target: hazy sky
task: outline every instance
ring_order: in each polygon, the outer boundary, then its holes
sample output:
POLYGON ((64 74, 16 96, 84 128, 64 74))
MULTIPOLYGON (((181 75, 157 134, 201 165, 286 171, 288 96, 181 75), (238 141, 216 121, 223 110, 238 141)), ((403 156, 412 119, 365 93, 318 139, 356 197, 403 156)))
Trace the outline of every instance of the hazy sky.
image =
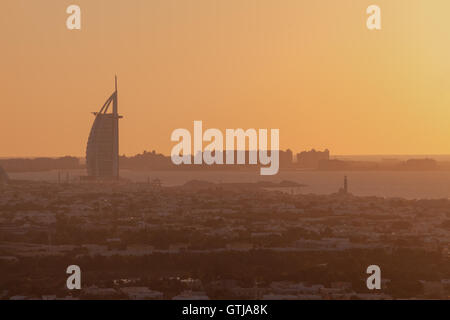
POLYGON ((170 133, 177 128, 192 128, 194 120, 202 120, 205 128, 280 128, 280 146, 298 151, 307 148, 329 148, 333 154, 417 154, 450 153, 450 0, 319 0, 69 0, 2 0, 0 6, 0 89, 0 156, 41 156, 84 155, 86 142, 94 117, 90 112, 98 110, 113 90, 115 72, 119 78, 119 112, 125 116, 120 123, 120 153, 129 155, 148 150, 169 153, 174 144, 170 140, 170 133), (79 4, 82 10, 82 31, 68 31, 65 26, 67 5, 79 4), (377 3, 382 9, 382 31, 369 31, 366 27, 366 7, 377 3))

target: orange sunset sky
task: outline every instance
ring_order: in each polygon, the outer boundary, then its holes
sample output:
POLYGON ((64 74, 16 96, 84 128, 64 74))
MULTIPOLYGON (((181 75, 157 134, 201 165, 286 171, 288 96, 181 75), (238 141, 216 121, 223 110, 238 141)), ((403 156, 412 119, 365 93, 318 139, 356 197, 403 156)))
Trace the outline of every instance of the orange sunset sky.
POLYGON ((296 152, 308 148, 329 148, 333 154, 450 154, 450 0, 319 0, 69 0, 3 0, 0 4, 0 89, 0 157, 17 156, 83 156, 93 116, 90 112, 98 110, 114 89, 114 73, 119 76, 119 111, 125 117, 120 123, 120 154, 132 155, 148 149, 169 154, 174 144, 170 140, 171 132, 178 127, 192 129, 194 120, 202 120, 205 128, 280 128, 280 148, 291 148, 296 152), (66 7, 76 3, 82 8, 82 31, 66 30, 66 7), (366 8, 372 4, 380 5, 382 12, 382 31, 369 31, 366 27, 366 8))

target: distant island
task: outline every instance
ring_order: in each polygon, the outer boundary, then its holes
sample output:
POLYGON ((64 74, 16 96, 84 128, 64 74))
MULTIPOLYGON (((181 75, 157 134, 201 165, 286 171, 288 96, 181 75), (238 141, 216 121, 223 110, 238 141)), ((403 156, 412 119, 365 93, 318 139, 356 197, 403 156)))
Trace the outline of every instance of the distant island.
MULTIPOLYGON (((450 161, 440 161, 430 158, 415 158, 403 160, 392 158, 368 161, 341 159, 335 157, 331 157, 329 150, 317 151, 313 149, 309 151, 303 151, 294 155, 292 150, 279 151, 280 170, 289 170, 340 171, 370 171, 374 170, 387 171, 408 171, 441 170, 445 171, 450 170, 450 161)), ((201 170, 227 171, 232 170, 258 170, 259 166, 246 164, 230 166, 210 165, 174 165, 170 157, 155 151, 150 152, 144 151, 143 153, 132 156, 123 155, 119 157, 119 164, 121 169, 126 169, 136 171, 201 170)), ((84 162, 80 158, 72 156, 65 156, 56 158, 45 157, 35 158, 12 158, 0 159, 0 166, 7 172, 33 172, 57 170, 65 170, 86 169, 84 162)), ((241 152, 245 153, 246 160, 249 156, 249 151, 235 151, 236 153, 241 152)))

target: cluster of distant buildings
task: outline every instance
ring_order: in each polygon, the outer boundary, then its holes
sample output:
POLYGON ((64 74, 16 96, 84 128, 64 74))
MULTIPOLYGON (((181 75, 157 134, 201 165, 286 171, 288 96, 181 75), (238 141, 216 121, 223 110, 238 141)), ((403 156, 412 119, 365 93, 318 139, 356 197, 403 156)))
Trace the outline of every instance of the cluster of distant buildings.
MULTIPOLYGON (((273 299, 387 299, 399 297, 395 290, 403 289, 405 298, 430 297, 444 298, 449 296, 450 228, 450 200, 410 200, 374 197, 356 197, 347 193, 347 179, 338 193, 329 195, 297 194, 268 189, 266 184, 261 188, 247 184, 188 183, 184 186, 156 188, 146 183, 100 184, 58 184, 35 182, 13 184, 0 193, 0 231, 2 235, 0 262, 12 265, 19 271, 10 276, 12 285, 0 290, 0 299, 4 298, 19 299, 33 298, 37 295, 50 299, 69 294, 60 287, 60 281, 48 280, 52 287, 52 296, 41 296, 47 292, 39 289, 42 280, 41 269, 33 273, 27 263, 32 256, 41 259, 69 259, 72 264, 74 259, 88 257, 93 266, 105 256, 120 264, 111 263, 103 282, 93 278, 93 271, 86 268, 86 276, 96 281, 83 283, 82 298, 175 299, 217 299, 221 291, 228 298, 273 299), (123 265, 130 266, 129 261, 145 261, 146 256, 157 262, 163 277, 184 277, 193 267, 189 255, 201 255, 205 261, 214 261, 219 257, 228 263, 223 271, 238 262, 232 256, 252 257, 248 270, 253 270, 262 260, 261 267, 268 266, 274 262, 263 257, 279 257, 278 266, 284 266, 290 276, 280 276, 278 269, 262 283, 252 284, 226 272, 219 274, 224 280, 219 283, 200 272, 201 285, 192 285, 192 291, 185 291, 185 283, 177 284, 175 292, 165 281, 115 283, 123 265), (381 293, 368 293, 355 284, 360 279, 352 280, 352 269, 341 268, 337 274, 333 269, 335 264, 326 265, 317 261, 313 267, 333 277, 327 280, 313 277, 315 271, 304 267, 297 272, 307 272, 299 279, 296 269, 282 263, 300 255, 314 260, 319 253, 331 261, 343 255, 365 260, 370 254, 376 264, 380 252, 390 258, 383 261, 383 271, 394 272, 398 269, 394 258, 398 248, 411 265, 420 263, 422 267, 403 270, 410 275, 409 284, 417 286, 415 293, 408 293, 409 287, 396 279, 397 275, 390 276, 392 283, 383 284, 381 293), (166 270, 165 261, 174 261, 180 259, 179 270, 166 270), (423 257, 435 257, 440 260, 427 260, 423 257), (29 277, 22 277, 23 272, 31 272, 29 277), (27 288, 38 288, 32 294, 27 288)), ((143 268, 135 277, 143 277, 148 272, 143 268)), ((243 277, 251 279, 253 275, 243 277)))
POLYGON ((318 168, 320 161, 329 161, 330 157, 330 152, 327 148, 323 151, 317 151, 313 149, 309 151, 303 151, 296 154, 294 160, 293 152, 289 149, 285 151, 280 151, 280 164, 286 166, 284 167, 290 166, 294 166, 304 168, 310 168, 314 169, 318 168))
POLYGON ((321 170, 333 170, 337 171, 342 170, 364 170, 368 171, 372 170, 399 171, 403 170, 407 171, 438 170, 450 170, 450 164, 446 163, 439 163, 433 159, 426 158, 424 159, 409 159, 405 161, 394 159, 383 159, 380 161, 365 161, 343 160, 336 159, 322 160, 318 161, 316 169, 321 170))
MULTIPOLYGON (((279 164, 281 169, 286 169, 325 170, 347 171, 350 170, 450 170, 450 163, 438 162, 436 160, 427 158, 423 159, 409 159, 404 161, 396 159, 383 159, 380 161, 368 161, 342 160, 335 157, 332 158, 328 149, 322 151, 313 149, 294 154, 292 150, 288 149, 279 151, 279 164)), ((133 157, 119 156, 119 163, 121 168, 135 170, 183 170, 192 169, 196 170, 201 169, 212 168, 215 170, 224 169, 229 170, 247 168, 253 167, 247 164, 228 167, 219 168, 219 166, 199 165, 186 167, 173 165, 169 157, 154 151, 150 152, 145 151, 133 157)), ((235 151, 235 153, 241 152, 245 154, 245 159, 249 159, 250 153, 253 152, 257 153, 257 151, 235 151)))
MULTIPOLYGON (((247 169, 255 166, 246 164, 232 166, 203 165, 187 166, 177 166, 172 163, 170 156, 145 151, 141 154, 129 157, 119 155, 119 119, 123 118, 118 113, 118 98, 117 79, 116 77, 115 90, 106 101, 98 112, 93 112, 95 118, 89 134, 86 150, 86 164, 81 164, 79 159, 75 157, 20 159, 0 159, 0 164, 7 172, 24 172, 79 169, 85 168, 87 173, 81 180, 119 180, 119 168, 135 170, 195 170, 209 168, 216 170, 222 170, 247 169)), ((314 149, 297 153, 295 157, 291 149, 284 150, 279 150, 279 167, 283 169, 294 169, 299 168, 317 170, 421 170, 450 169, 450 161, 447 165, 439 164, 433 159, 412 159, 405 161, 399 161, 392 159, 379 162, 361 161, 353 161, 334 159, 330 159, 330 150, 318 151, 314 149)), ((235 159, 239 153, 245 153, 245 164, 250 158, 251 153, 259 153, 256 151, 235 150, 235 159)), ((221 156, 225 158, 225 153, 221 156)))
MULTIPOLYGON (((329 150, 319 151, 314 149, 307 151, 303 151, 294 155, 291 149, 279 150, 279 156, 280 168, 285 169, 298 169, 331 171, 372 170, 450 170, 450 163, 440 162, 430 158, 401 160, 397 159, 383 159, 379 161, 367 161, 343 160, 335 158, 331 158, 329 150)), ((11 159, 4 159, 0 160, 0 165, 8 172, 28 172, 58 170, 66 170, 87 169, 88 174, 85 179, 90 180, 98 178, 113 178, 117 175, 111 170, 110 162, 104 161, 109 165, 106 169, 101 163, 94 160, 98 153, 90 156, 90 160, 86 164, 82 164, 79 158, 69 156, 57 158, 11 159)), ((216 170, 221 170, 248 169, 256 166, 247 164, 237 165, 232 167, 211 165, 177 166, 172 163, 171 158, 155 151, 150 152, 144 151, 143 153, 130 157, 123 155, 118 157, 118 164, 115 168, 134 170, 194 170, 210 168, 216 170)), ((250 151, 235 151, 235 153, 241 152, 245 153, 245 158, 248 160, 250 151)), ((90 147, 91 151, 95 145, 90 147)))

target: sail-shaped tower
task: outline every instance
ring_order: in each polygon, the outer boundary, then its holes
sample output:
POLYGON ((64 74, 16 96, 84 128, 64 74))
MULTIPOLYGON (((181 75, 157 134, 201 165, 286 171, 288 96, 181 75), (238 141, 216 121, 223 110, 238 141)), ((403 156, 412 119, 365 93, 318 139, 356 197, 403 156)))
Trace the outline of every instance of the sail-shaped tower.
POLYGON ((93 179, 119 179, 119 130, 118 121, 121 117, 118 113, 118 101, 117 76, 115 79, 115 90, 112 94, 106 101, 98 113, 94 111, 95 119, 90 132, 87 144, 86 153, 86 163, 88 176, 93 179))

